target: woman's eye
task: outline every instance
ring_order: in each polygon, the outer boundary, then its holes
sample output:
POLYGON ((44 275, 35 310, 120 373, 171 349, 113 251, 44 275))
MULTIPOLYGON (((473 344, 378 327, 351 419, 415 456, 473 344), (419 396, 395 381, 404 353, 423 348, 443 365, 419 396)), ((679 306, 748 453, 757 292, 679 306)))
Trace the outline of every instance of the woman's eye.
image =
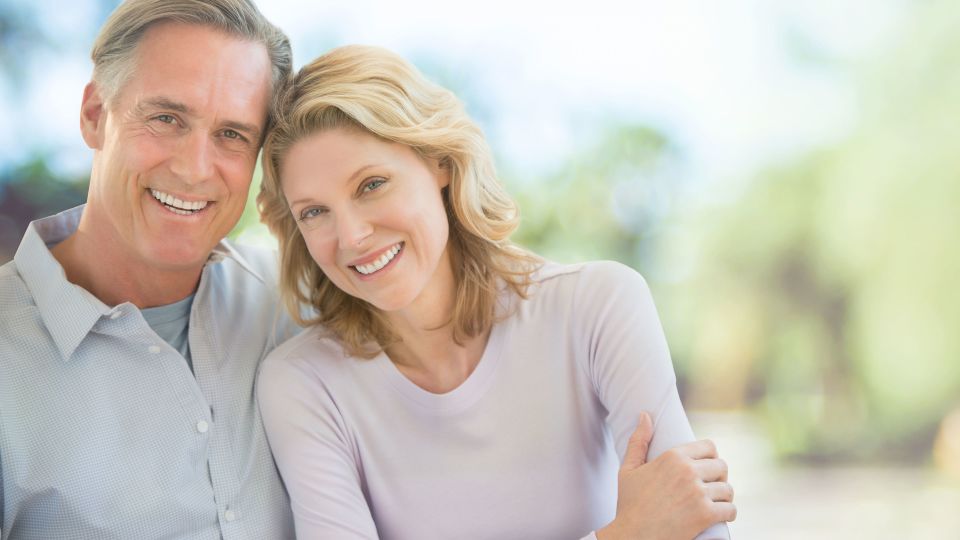
POLYGON ((386 183, 386 180, 382 178, 372 178, 362 186, 362 192, 368 192, 373 191, 379 188, 386 183))
POLYGON ((327 211, 322 208, 313 207, 315 208, 308 208, 303 210, 300 215, 300 221, 308 220, 322 215, 327 211))

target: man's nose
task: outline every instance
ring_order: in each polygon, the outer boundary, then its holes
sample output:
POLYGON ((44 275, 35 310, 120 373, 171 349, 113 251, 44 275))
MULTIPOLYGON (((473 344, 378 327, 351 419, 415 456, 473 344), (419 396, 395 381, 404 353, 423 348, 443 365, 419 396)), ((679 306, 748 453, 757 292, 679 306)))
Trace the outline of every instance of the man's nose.
POLYGON ((214 141, 203 132, 199 131, 193 131, 184 135, 177 146, 176 153, 171 160, 171 171, 185 183, 191 184, 200 183, 208 179, 213 175, 214 167, 214 141))

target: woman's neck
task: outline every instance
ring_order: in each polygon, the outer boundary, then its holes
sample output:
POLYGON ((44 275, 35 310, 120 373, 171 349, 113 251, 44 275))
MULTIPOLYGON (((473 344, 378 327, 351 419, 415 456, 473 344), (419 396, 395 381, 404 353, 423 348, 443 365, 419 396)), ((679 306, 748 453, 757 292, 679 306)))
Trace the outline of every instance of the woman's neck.
POLYGON ((466 380, 480 361, 489 335, 489 329, 458 344, 454 338, 454 320, 456 289, 455 280, 449 258, 445 257, 430 284, 410 306, 397 312, 386 313, 387 321, 400 340, 384 349, 389 358, 407 378, 425 390, 435 393, 446 393, 456 388, 466 380))
POLYGON ((429 392, 440 394, 449 392, 460 386, 470 375, 480 362, 490 333, 489 329, 477 336, 470 337, 461 344, 457 344, 453 337, 453 325, 449 323, 439 328, 409 329, 404 330, 394 327, 401 340, 386 348, 386 353, 390 359, 404 375, 416 385, 429 392))

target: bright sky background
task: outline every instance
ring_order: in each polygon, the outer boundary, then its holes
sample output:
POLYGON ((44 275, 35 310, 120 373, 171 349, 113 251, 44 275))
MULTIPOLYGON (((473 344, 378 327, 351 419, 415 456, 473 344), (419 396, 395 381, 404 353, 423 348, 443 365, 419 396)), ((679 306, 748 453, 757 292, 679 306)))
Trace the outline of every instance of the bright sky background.
MULTIPOLYGON (((466 91, 463 97, 485 130, 504 167, 530 178, 549 171, 594 137, 598 126, 609 119, 642 122, 663 130, 682 147, 701 186, 718 186, 763 164, 838 140, 857 118, 857 94, 851 80, 861 61, 895 32, 900 0, 819 0, 635 1, 593 0, 589 2, 501 0, 478 2, 417 0, 332 2, 276 0, 259 2, 266 15, 290 34, 298 67, 333 46, 350 43, 376 44, 391 48, 418 64, 424 71, 466 91)), ((76 0, 68 10, 55 0, 12 0, 57 38, 57 49, 38 54, 17 86, 0 85, 0 168, 22 161, 41 147, 51 152, 55 171, 80 177, 88 172, 90 154, 81 141, 78 128, 79 99, 90 72, 87 54, 96 29, 110 10, 87 0, 76 0)))

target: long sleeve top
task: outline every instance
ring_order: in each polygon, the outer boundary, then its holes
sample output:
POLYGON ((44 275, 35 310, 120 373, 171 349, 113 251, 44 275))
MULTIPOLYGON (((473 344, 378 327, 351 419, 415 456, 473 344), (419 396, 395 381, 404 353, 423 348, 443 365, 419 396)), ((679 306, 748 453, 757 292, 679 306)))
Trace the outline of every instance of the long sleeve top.
MULTIPOLYGON (((642 410, 654 417, 655 432, 649 451, 650 460, 668 449, 695 439, 679 399, 669 353, 648 287, 640 275, 619 263, 601 262, 568 266, 549 263, 537 272, 527 300, 503 291, 501 304, 508 316, 494 325, 480 362, 462 385, 444 395, 427 392, 408 380, 384 354, 369 360, 352 358, 320 328, 309 330, 276 349, 265 361, 258 380, 258 396, 269 440, 291 498, 299 539, 566 539, 589 538, 615 517, 618 467, 642 410)), ((710 528, 700 538, 727 539, 725 523, 710 528)))

